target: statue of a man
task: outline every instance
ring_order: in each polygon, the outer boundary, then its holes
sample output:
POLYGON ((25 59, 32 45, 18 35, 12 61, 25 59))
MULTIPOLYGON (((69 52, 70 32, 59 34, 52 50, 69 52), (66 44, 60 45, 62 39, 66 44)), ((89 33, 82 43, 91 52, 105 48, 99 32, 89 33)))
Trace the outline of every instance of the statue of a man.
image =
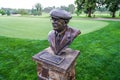
POLYGON ((67 48, 68 48, 68 47, 72 41, 73 41, 76 36, 80 34, 80 30, 74 29, 70 27, 67 25, 69 21, 72 17, 67 11, 59 9, 53 9, 50 13, 51 20, 52 22, 53 30, 49 32, 48 36, 48 40, 50 43, 50 47, 54 53, 54 54, 59 55, 61 54, 61 51, 67 48))

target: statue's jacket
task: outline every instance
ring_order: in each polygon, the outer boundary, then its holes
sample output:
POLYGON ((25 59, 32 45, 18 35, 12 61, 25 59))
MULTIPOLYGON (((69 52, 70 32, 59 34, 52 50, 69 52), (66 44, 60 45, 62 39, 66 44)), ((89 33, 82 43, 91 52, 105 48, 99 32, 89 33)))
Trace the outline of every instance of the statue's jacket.
POLYGON ((57 45, 56 44, 56 39, 55 30, 50 31, 48 34, 48 40, 50 44, 51 49, 53 50, 54 54, 57 54, 65 48, 67 48, 72 41, 73 41, 76 36, 80 34, 80 30, 75 29, 70 27, 67 27, 67 30, 65 32, 63 37, 60 42, 59 46, 57 45))

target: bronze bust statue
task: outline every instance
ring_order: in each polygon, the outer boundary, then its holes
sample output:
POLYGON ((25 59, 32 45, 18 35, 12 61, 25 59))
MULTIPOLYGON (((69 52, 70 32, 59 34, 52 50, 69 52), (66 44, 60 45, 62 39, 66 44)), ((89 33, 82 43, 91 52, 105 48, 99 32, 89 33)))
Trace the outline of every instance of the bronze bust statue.
POLYGON ((77 36, 81 33, 80 30, 75 29, 70 27, 67 25, 69 21, 72 17, 67 11, 59 9, 53 9, 50 13, 51 20, 52 22, 53 30, 49 32, 48 36, 48 40, 50 44, 50 47, 54 53, 54 54, 58 55, 62 54, 62 52, 61 54, 62 50, 66 49, 74 39, 75 37, 76 39, 76 35, 77 36))
POLYGON ((47 48, 37 54, 33 56, 33 61, 34 59, 37 63, 37 69, 38 79, 41 80, 75 80, 75 61, 77 57, 80 53, 80 51, 76 50, 74 50, 68 47, 73 40, 80 34, 80 30, 75 29, 70 27, 67 25, 70 19, 72 18, 70 14, 67 12, 63 10, 57 9, 53 9, 50 13, 53 29, 53 30, 49 32, 48 36, 48 40, 50 43, 50 47, 47 48))

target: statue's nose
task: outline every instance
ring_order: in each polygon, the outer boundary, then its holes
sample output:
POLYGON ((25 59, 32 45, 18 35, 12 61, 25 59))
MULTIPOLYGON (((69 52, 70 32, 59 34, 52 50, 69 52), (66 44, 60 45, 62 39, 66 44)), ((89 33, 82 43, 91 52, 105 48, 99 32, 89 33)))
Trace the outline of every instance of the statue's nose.
POLYGON ((53 27, 57 27, 57 23, 53 23, 53 27))

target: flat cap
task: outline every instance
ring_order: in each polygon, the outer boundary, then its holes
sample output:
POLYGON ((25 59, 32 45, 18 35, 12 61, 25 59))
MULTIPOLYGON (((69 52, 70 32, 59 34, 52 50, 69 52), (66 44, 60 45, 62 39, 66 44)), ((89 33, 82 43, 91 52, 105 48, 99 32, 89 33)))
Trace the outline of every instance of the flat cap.
POLYGON ((72 18, 71 14, 64 10, 58 9, 54 9, 50 11, 50 16, 53 17, 58 18, 67 19, 68 20, 72 18))

